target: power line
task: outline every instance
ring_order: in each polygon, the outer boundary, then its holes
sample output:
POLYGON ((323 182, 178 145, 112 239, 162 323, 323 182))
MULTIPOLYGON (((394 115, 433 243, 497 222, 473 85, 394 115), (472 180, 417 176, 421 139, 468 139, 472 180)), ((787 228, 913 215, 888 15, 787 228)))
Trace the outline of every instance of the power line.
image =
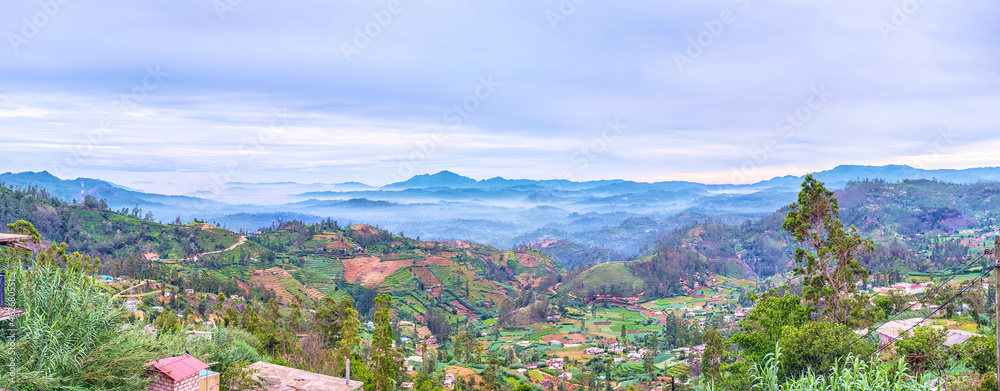
POLYGON ((962 289, 942 304, 935 309, 928 315, 902 333, 899 334, 886 344, 881 347, 872 354, 877 355, 893 344, 896 341, 900 339, 900 336, 907 334, 915 328, 919 326, 926 320, 935 315, 942 308, 948 305, 970 288, 974 286, 976 282, 984 277, 996 267, 994 266, 987 269, 978 277, 970 281, 970 285, 962 289))
MULTIPOLYGON (((835 355, 842 353, 845 349, 850 348, 876 331, 882 326, 892 321, 892 318, 900 315, 910 310, 917 305, 920 301, 918 300, 904 309, 899 311, 894 315, 888 316, 886 321, 876 327, 872 327, 868 332, 860 336, 850 343, 844 345, 840 348, 828 354, 818 361, 814 361, 798 372, 794 377, 799 377, 815 364, 823 362, 835 355)), ((944 281, 930 292, 924 294, 924 298, 933 297, 953 279, 960 274, 954 274, 944 281)), ((982 260, 985 256, 981 255, 971 260, 959 270, 965 270, 978 261, 982 260)), ((930 316, 937 312, 942 306, 932 312, 930 316)), ((992 268, 991 266, 983 275, 987 274, 992 268)), ((786 376, 784 380, 788 380, 792 376, 786 376)), ((972 280, 974 281, 982 277, 982 275, 972 280)), ((960 295, 964 290, 959 292, 960 295)))

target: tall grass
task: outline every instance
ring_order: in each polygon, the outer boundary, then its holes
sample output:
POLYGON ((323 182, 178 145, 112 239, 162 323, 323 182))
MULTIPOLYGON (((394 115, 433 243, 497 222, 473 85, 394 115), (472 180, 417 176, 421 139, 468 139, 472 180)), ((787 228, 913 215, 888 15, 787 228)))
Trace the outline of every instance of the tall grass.
POLYGON ((149 381, 142 377, 144 363, 155 359, 160 344, 137 327, 126 327, 127 320, 125 309, 101 292, 94 279, 80 270, 34 259, 27 261, 7 255, 0 262, 8 266, 6 292, 9 305, 26 311, 26 315, 15 320, 0 322, 0 386, 14 390, 71 390, 94 389, 121 390, 143 390, 149 381))
MULTIPOLYGON (((779 377, 781 353, 779 348, 776 353, 768 354, 763 362, 755 364, 751 369, 750 377, 753 383, 752 390, 759 391, 923 391, 930 391, 932 388, 920 382, 909 375, 907 366, 903 359, 893 363, 881 363, 851 356, 836 362, 829 374, 821 375, 808 371, 799 378, 785 381, 779 377)), ((715 384, 707 384, 702 389, 706 391, 717 391, 715 384)))

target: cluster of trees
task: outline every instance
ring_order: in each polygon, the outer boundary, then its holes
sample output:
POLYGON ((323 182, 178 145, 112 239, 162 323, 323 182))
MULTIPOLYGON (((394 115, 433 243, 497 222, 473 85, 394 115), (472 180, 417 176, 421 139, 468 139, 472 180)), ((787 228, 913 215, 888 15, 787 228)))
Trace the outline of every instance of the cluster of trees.
MULTIPOLYGON (((905 271, 926 272, 944 267, 957 267, 969 260, 969 248, 956 241, 940 243, 936 240, 939 235, 950 235, 967 228, 979 229, 995 225, 997 209, 994 200, 1000 189, 996 183, 954 184, 923 180, 889 183, 879 180, 849 182, 845 189, 838 190, 839 212, 846 226, 856 226, 859 233, 880 238, 871 252, 859 254, 858 261, 871 272, 885 273, 896 267, 905 271)), ((792 235, 781 227, 789 210, 787 207, 756 220, 746 220, 736 226, 719 222, 701 223, 694 221, 671 232, 657 242, 658 252, 665 248, 685 248, 694 250, 710 259, 728 260, 727 264, 743 263, 756 275, 764 278, 786 271, 785 265, 794 260, 795 247, 792 235)), ((742 274, 741 270, 727 270, 734 275, 742 274)), ((619 290, 624 287, 607 287, 619 290)))
MULTIPOLYGON (((707 330, 704 337, 706 348, 700 364, 706 389, 748 389, 766 384, 791 390, 816 388, 801 388, 807 383, 827 389, 834 386, 841 376, 865 377, 883 368, 877 361, 868 361, 875 349, 875 343, 868 338, 859 338, 854 329, 865 329, 899 311, 903 304, 886 297, 873 303, 865 296, 858 294, 858 286, 869 274, 858 259, 874 250, 874 245, 853 227, 845 227, 839 217, 840 208, 834 194, 809 175, 805 180, 797 202, 790 206, 783 228, 800 244, 795 253, 796 264, 795 273, 802 279, 801 295, 785 290, 772 290, 756 298, 755 309, 739 323, 740 330, 727 338, 714 329, 707 330)), ((974 363, 979 357, 982 369, 989 369, 983 381, 965 382, 972 385, 982 383, 982 389, 997 389, 989 380, 995 370, 975 346, 989 344, 991 355, 995 350, 995 341, 984 338, 954 349, 944 349, 944 332, 929 328, 917 328, 913 335, 905 335, 896 344, 896 354, 904 365, 896 370, 900 374, 876 379, 884 385, 877 389, 920 389, 920 375, 934 368, 941 369, 939 374, 946 378, 949 359, 974 363), (908 371, 918 376, 904 376, 908 371)), ((982 310, 982 297, 968 299, 982 310)), ((945 299, 939 296, 926 298, 944 304, 945 299)))
MULTIPOLYGON (((121 327, 129 319, 120 301, 112 300, 93 277, 100 267, 96 259, 77 253, 70 253, 65 243, 34 254, 22 250, 0 249, 0 261, 8 271, 8 303, 29 311, 27 316, 0 325, 0 332, 14 337, 0 341, 0 364, 14 369, 0 372, 0 387, 19 390, 34 389, 95 389, 146 390, 151 379, 143 376, 145 362, 188 351, 203 361, 214 363, 212 369, 223 373, 223 390, 245 390, 251 387, 249 364, 260 359, 342 377, 347 358, 352 359, 352 377, 365 382, 368 391, 391 391, 405 377, 401 372, 402 354, 396 347, 397 334, 390 317, 392 298, 385 294, 373 299, 371 319, 375 325, 370 335, 366 331, 350 297, 338 301, 324 299, 313 314, 299 302, 285 308, 272 298, 264 304, 254 301, 236 303, 227 300, 224 293, 208 297, 211 308, 202 309, 220 314, 224 325, 210 340, 188 339, 184 326, 171 311, 150 320, 161 330, 156 334, 145 333, 141 323, 121 327), (310 335, 302 341, 297 335, 304 332, 310 335)), ((211 292, 223 290, 226 283, 209 273, 199 272, 183 278, 174 273, 163 281, 211 292)), ((40 243, 41 236, 29 222, 21 221, 8 227, 13 232, 30 234, 40 243)), ((170 303, 181 303, 179 294, 170 303)))

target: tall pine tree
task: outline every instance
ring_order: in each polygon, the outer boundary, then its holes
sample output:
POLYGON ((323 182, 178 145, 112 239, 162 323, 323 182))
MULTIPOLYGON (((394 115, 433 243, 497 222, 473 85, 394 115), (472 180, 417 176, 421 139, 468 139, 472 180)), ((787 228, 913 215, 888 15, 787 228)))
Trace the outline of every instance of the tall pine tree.
POLYGON ((376 391, 391 391, 395 389, 398 367, 392 345, 394 338, 393 328, 390 322, 390 311, 392 299, 388 294, 381 294, 375 300, 375 308, 374 321, 375 325, 372 345, 371 362, 373 366, 373 376, 376 391))

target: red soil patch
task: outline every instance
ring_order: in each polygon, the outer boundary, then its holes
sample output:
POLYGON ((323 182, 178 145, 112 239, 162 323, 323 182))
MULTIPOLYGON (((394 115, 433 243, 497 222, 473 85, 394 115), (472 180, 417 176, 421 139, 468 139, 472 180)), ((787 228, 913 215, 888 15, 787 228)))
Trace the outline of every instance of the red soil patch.
POLYGON ((416 277, 423 283, 425 287, 429 287, 440 286, 441 282, 436 278, 429 269, 422 267, 415 267, 410 269, 411 274, 412 274, 416 277))
POLYGON ((457 300, 453 300, 451 303, 452 306, 455 307, 458 312, 458 316, 469 320, 474 321, 478 318, 478 315, 463 305, 457 300))
POLYGON ((342 240, 335 240, 337 241, 332 241, 327 244, 326 248, 328 251, 337 250, 349 250, 354 248, 346 242, 342 240))
POLYGON ((474 370, 462 367, 454 366, 449 366, 444 369, 447 374, 453 374, 457 377, 462 379, 465 381, 472 379, 476 380, 477 384, 481 383, 482 379, 474 370))
POLYGON ((439 256, 430 256, 420 261, 419 260, 417 264, 422 266, 427 265, 445 266, 449 266, 454 265, 454 262, 446 258, 439 256))
POLYGON ((546 248, 551 246, 552 245, 557 243, 559 241, 553 240, 544 240, 546 241, 542 241, 534 243, 534 244, 538 245, 543 248, 546 248))
POLYGON ((240 280, 237 280, 238 286, 246 292, 246 296, 250 296, 251 288, 248 284, 240 280))
POLYGON ((563 344, 574 343, 579 343, 586 342, 586 337, 581 334, 555 334, 553 335, 548 335, 541 338, 544 341, 548 343, 552 341, 558 341, 563 344))
POLYGON ((440 243, 443 245, 457 249, 469 249, 473 247, 472 245, 463 241, 452 240, 450 241, 441 241, 440 243))
POLYGON ((611 322, 594 322, 593 324, 597 326, 609 326, 613 323, 611 322))
POLYGON ((545 280, 543 278, 535 277, 531 275, 527 274, 521 274, 516 276, 516 280, 522 285, 518 288, 525 289, 531 289, 538 285, 541 281, 545 280))
POLYGON ((521 266, 526 267, 537 267, 540 263, 538 259, 531 254, 523 253, 515 253, 521 266))
POLYGON ((413 260, 389 261, 382 262, 378 257, 358 257, 360 258, 347 259, 343 260, 345 267, 344 278, 349 282, 359 281, 363 286, 371 288, 376 286, 385 281, 385 278, 399 270, 413 265, 413 260))
POLYGON ((360 232, 365 235, 369 235, 377 233, 377 230, 373 227, 369 225, 365 224, 357 224, 359 225, 354 225, 350 227, 352 230, 360 232))

